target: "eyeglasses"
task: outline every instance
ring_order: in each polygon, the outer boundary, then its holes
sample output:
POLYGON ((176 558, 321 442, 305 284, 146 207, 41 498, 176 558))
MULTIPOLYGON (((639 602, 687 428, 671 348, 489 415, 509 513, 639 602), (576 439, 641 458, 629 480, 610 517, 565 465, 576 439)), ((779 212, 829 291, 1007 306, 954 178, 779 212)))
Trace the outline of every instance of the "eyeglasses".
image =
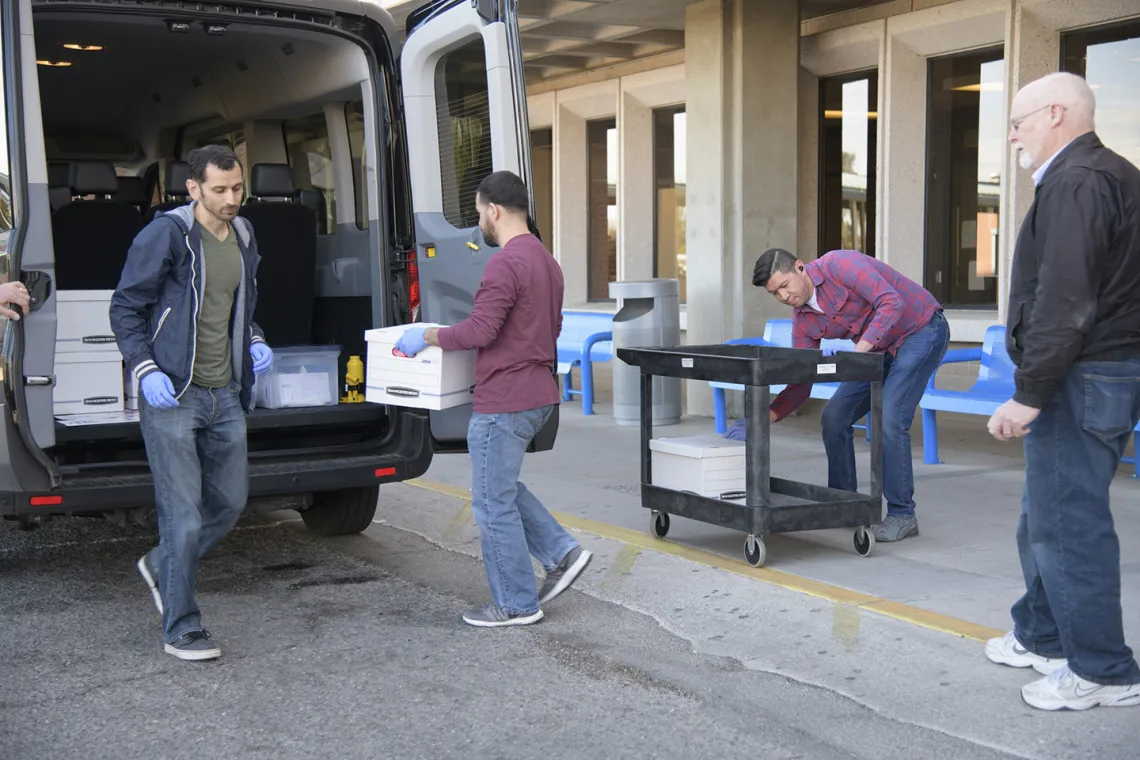
MULTIPOLYGON (((1055 104, 1050 104, 1029 112, 1015 119, 1011 120, 1011 127, 1014 132, 1019 132, 1021 124, 1030 116, 1047 109, 1051 109, 1055 104)), ((1058 106, 1064 111, 1067 108, 1063 106, 1058 106)))

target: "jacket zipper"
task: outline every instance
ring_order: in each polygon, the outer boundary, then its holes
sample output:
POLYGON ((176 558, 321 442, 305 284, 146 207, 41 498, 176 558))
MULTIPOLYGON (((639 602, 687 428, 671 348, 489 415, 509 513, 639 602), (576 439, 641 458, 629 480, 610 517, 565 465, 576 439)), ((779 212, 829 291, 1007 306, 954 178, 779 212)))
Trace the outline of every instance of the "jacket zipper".
POLYGON ((153 335, 152 334, 151 343, 153 344, 156 340, 162 328, 165 321, 171 312, 173 307, 167 307, 160 318, 159 322, 153 335))
MULTIPOLYGON (((192 382, 194 366, 196 359, 196 345, 199 323, 200 295, 197 288, 196 255, 187 234, 184 238, 191 257, 191 284, 194 295, 194 311, 192 319, 193 328, 191 342, 192 349, 191 360, 186 384, 176 397, 180 399, 192 382)), ((203 259, 202 274, 204 287, 205 281, 205 263, 203 259)))

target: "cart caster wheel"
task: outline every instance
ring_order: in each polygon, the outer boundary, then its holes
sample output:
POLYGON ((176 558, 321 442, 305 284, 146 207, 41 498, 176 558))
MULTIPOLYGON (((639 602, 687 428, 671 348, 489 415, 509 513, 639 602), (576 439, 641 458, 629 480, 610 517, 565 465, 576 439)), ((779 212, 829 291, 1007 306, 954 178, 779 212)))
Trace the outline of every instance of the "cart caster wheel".
POLYGON ((652 516, 652 521, 651 530, 653 535, 661 540, 666 537, 670 528, 670 517, 667 513, 654 512, 652 516))
POLYGON ((869 557, 873 555, 876 547, 876 540, 874 534, 865 527, 860 527, 854 532, 853 541, 858 556, 869 557))
POLYGON ((749 535, 745 542, 744 553, 746 561, 753 567, 762 567, 766 559, 766 547, 761 537, 749 535))

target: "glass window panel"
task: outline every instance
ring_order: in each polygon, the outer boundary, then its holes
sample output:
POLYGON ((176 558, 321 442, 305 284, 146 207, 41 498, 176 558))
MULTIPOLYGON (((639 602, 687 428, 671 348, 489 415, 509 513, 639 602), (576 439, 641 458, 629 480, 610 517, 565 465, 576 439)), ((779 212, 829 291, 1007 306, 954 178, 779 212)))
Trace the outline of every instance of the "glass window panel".
POLYGON ((616 241, 618 218, 617 195, 617 148, 616 119, 607 119, 587 123, 588 164, 588 299, 592 301, 609 300, 608 284, 617 279, 617 248, 616 241))
POLYGON ((925 265, 925 285, 944 306, 962 308, 995 308, 997 303, 997 277, 999 269, 1000 186, 1007 125, 1003 117, 1005 66, 1002 49, 995 49, 929 60, 928 67, 926 256, 925 265))
POLYGON ((654 272, 656 277, 678 279, 681 303, 686 302, 686 218, 685 214, 686 164, 686 112, 679 108, 655 110, 654 117, 655 227, 654 272))
MULTIPOLYGON (((874 257, 875 252, 877 129, 878 72, 862 73, 825 79, 820 81, 820 181, 819 254, 838 249, 858 250, 874 257)), ((803 252, 808 257, 815 252, 803 252)))
POLYGON ((1065 70, 1085 77, 1094 91, 1096 99, 1096 131, 1103 143, 1140 167, 1140 20, 1127 23, 1070 33, 1063 36, 1063 65, 1065 70))

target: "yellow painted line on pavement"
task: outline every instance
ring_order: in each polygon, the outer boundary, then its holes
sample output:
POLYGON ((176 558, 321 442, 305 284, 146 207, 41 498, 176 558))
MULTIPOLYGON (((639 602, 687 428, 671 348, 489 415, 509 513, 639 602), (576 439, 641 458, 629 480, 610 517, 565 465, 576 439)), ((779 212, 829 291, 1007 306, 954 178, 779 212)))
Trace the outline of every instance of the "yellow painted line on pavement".
MULTIPOLYGON (((667 540, 658 539, 645 533, 580 517, 554 512, 556 519, 566 527, 643 549, 673 555, 690 561, 814 597, 852 606, 873 613, 935 631, 981 642, 1003 635, 1003 631, 895 601, 821 582, 766 567, 754 568, 741 561, 716 553, 667 540)), ((472 498, 469 490, 424 479, 405 480, 407 485, 468 501, 472 498)))

